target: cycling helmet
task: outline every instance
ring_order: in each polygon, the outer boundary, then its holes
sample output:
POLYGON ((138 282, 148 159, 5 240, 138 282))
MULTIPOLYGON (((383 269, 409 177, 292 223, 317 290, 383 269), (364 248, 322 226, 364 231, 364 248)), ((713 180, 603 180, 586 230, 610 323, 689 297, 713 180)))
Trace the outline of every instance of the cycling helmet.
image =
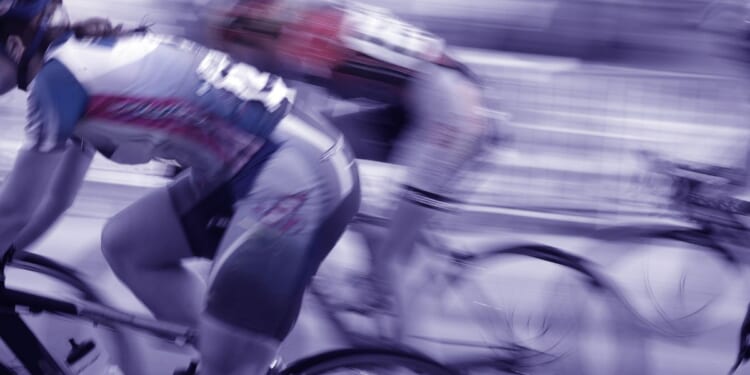
MULTIPOLYGON (((28 77, 29 63, 31 59, 39 49, 44 41, 44 36, 49 29, 55 12, 49 12, 45 13, 50 4, 62 4, 62 0, 0 0, 0 30, 5 30, 10 25, 21 26, 32 23, 38 16, 42 16, 36 29, 30 40, 26 46, 23 54, 17 66, 17 84, 20 89, 25 90, 29 84, 28 77)), ((6 44, 7 40, 0 40, 0 49, 2 54, 9 58, 7 51, 6 44)))

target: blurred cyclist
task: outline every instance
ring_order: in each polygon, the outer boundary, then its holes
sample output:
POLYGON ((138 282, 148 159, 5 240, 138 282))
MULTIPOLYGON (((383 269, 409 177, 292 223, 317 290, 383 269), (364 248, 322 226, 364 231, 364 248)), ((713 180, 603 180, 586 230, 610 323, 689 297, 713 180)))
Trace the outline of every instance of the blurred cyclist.
POLYGON ((448 55, 444 41, 434 35, 398 19, 387 10, 350 2, 321 2, 302 0, 241 0, 231 7, 214 6, 207 38, 211 45, 229 51, 239 58, 262 66, 288 79, 323 87, 327 92, 346 99, 363 99, 381 106, 335 119, 335 124, 348 137, 358 158, 398 163, 408 167, 400 202, 393 213, 387 235, 375 251, 372 276, 387 290, 408 260, 420 229, 434 208, 441 208, 458 172, 476 154, 490 129, 481 111, 482 94, 479 82, 467 68, 448 55))
POLYGON ((40 233, 71 203, 95 150, 117 163, 134 164, 162 158, 187 167, 186 172, 169 186, 153 191, 109 220, 102 235, 103 251, 114 271, 158 318, 199 326, 202 375, 264 374, 297 317, 305 287, 358 208, 359 194, 356 166, 339 133, 307 118, 289 115, 293 95, 281 79, 232 60, 226 54, 185 41, 154 35, 144 30, 125 31, 100 18, 72 26, 56 22, 62 5, 54 0, 0 1, 0 33, 3 55, 0 59, 0 81, 3 94, 17 86, 28 91, 28 141, 19 152, 12 170, 0 186, 0 248, 7 249, 23 232, 40 233), (208 285, 181 265, 182 258, 203 257, 214 259, 208 285))

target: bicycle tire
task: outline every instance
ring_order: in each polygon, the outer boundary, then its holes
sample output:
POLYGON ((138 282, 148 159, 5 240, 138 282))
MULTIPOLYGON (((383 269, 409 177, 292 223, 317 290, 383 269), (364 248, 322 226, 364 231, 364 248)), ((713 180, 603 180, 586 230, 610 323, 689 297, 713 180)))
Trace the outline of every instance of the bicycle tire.
MULTIPOLYGON (((8 267, 29 271, 49 277, 69 287, 74 291, 79 293, 81 298, 85 301, 104 306, 108 306, 108 304, 98 291, 85 281, 79 272, 75 269, 42 255, 29 252, 17 252, 8 267)), ((141 361, 135 353, 139 353, 138 344, 133 342, 122 327, 115 325, 104 325, 107 329, 106 334, 107 344, 107 352, 110 356, 112 361, 118 365, 126 374, 133 373, 141 373, 141 361)))
POLYGON ((2 363, 0 363, 0 375, 17 375, 17 372, 8 367, 2 363))
POLYGON ((64 283, 70 286, 81 294, 84 299, 90 302, 99 303, 104 303, 102 298, 96 290, 83 280, 79 272, 72 268, 62 264, 54 260, 38 254, 27 252, 20 252, 15 254, 11 267, 21 269, 46 275, 64 283))
MULTIPOLYGON (((429 306, 428 311, 435 312, 436 321, 442 322, 439 327, 423 329, 424 334, 408 334, 406 339, 417 339, 419 343, 436 344, 442 347, 466 349, 467 353, 459 355, 452 354, 446 363, 454 364, 471 374, 504 373, 514 373, 536 367, 548 365, 562 355, 556 357, 544 351, 550 347, 543 346, 555 340, 537 341, 538 345, 526 346, 513 339, 506 339, 505 334, 489 331, 501 327, 501 313, 492 303, 492 295, 485 290, 496 291, 450 279, 454 276, 443 273, 447 280, 436 285, 433 278, 423 278, 425 284, 414 287, 428 300, 416 301, 415 307, 425 301, 432 303, 438 300, 439 307, 429 306), (454 322, 463 325, 458 332, 460 337, 451 339, 441 331, 441 326, 454 327, 454 322), (433 294, 429 290, 443 289, 446 294, 433 294), (452 301, 445 299, 446 295, 459 297, 452 301), (459 301, 451 306, 450 302, 459 301)), ((544 262, 563 269, 572 270, 574 275, 583 275, 586 282, 580 285, 576 280, 575 291, 588 291, 589 287, 614 297, 615 301, 620 301, 617 289, 609 279, 598 271, 594 264, 578 256, 550 246, 535 244, 522 244, 513 246, 494 248, 480 253, 465 253, 445 252, 455 264, 466 265, 471 269, 486 269, 493 272, 493 262, 506 263, 504 257, 517 256, 535 262, 544 262)), ((356 330, 351 330, 339 315, 352 312, 346 296, 351 293, 343 291, 332 294, 317 290, 325 290, 317 281, 311 289, 324 310, 333 315, 332 321, 336 324, 338 331, 344 332, 344 338, 356 345, 379 339, 360 332, 369 328, 358 325, 356 330)), ((558 333, 565 338, 575 337, 575 329, 557 323, 558 333)), ((464 267, 455 275, 458 280, 472 275, 464 267)), ((429 322, 430 316, 420 315, 417 323, 429 322)), ((575 319, 581 319, 583 315, 567 314, 575 319)), ((333 272, 339 276, 346 273, 333 272)), ((406 322, 406 327, 413 328, 410 324, 406 322)), ((510 335, 514 339, 520 336, 510 335)), ((580 320, 574 322, 579 325, 580 320)))
POLYGON ((459 373, 425 356, 415 353, 383 348, 351 348, 326 352, 299 360, 280 372, 280 375, 319 375, 337 373, 333 371, 346 369, 357 370, 367 370, 368 374, 393 374, 394 367, 414 371, 414 374, 437 375, 458 375, 459 373), (368 372, 379 369, 384 372, 368 372))
MULTIPOLYGON (((675 259, 669 265, 674 265, 690 256, 701 256, 699 269, 705 271, 712 266, 723 268, 720 276, 742 278, 742 263, 731 250, 716 241, 711 233, 705 230, 675 226, 650 227, 625 226, 606 229, 597 238, 604 241, 611 250, 603 251, 598 248, 600 263, 612 272, 619 268, 631 266, 632 258, 652 254, 660 255, 672 251, 675 258, 680 255, 684 258, 675 259), (617 251, 624 246, 628 247, 628 251, 617 251), (675 249, 672 244, 679 245, 675 249)), ((651 284, 651 274, 645 274, 644 286, 653 304, 653 318, 647 318, 654 324, 659 324, 671 331, 679 333, 678 337, 692 336, 711 329, 701 326, 702 317, 708 314, 711 305, 725 294, 731 292, 730 288, 721 288, 722 294, 716 295, 704 302, 696 305, 691 311, 674 312, 670 314, 657 298, 651 284)), ((682 294, 687 274, 683 272, 678 291, 682 294)), ((706 284, 718 284, 721 280, 712 276, 706 284)), ((660 268, 665 267, 664 263, 660 263, 660 268)))
POLYGON ((687 228, 683 226, 673 225, 643 226, 645 225, 630 225, 626 226, 620 226, 599 230, 594 237, 596 239, 609 242, 631 242, 643 239, 656 239, 661 238, 690 243, 701 246, 719 258, 732 267, 739 269, 741 266, 740 260, 732 251, 713 240, 710 233, 703 229, 687 228))
MULTIPOLYGON (((665 348, 671 345, 684 345, 683 340, 699 339, 703 335, 724 324, 720 312, 734 305, 734 300, 747 296, 748 286, 745 282, 742 262, 724 242, 719 243, 716 234, 705 228, 699 229, 677 225, 651 226, 647 225, 616 226, 602 231, 598 237, 605 244, 604 249, 600 247, 592 249, 600 259, 600 263, 608 269, 612 277, 630 279, 620 285, 627 285, 628 299, 638 302, 633 304, 648 320, 676 333, 671 339, 660 346, 665 348), (631 275, 638 275, 643 280, 635 280, 631 275)), ((648 356, 659 356, 658 352, 650 352, 648 356)))
MULTIPOLYGON (((487 336, 495 336, 495 340, 503 341, 496 322, 502 315, 506 321, 504 326, 512 340, 505 347, 505 358, 495 354, 485 360, 464 360, 461 367, 472 373, 484 374, 489 368, 498 371, 530 371, 536 368, 552 368, 557 373, 576 373, 581 374, 614 373, 614 368, 622 366, 625 360, 615 359, 613 363, 599 364, 610 370, 593 369, 583 358, 591 355, 584 343, 586 339, 584 329, 590 324, 587 306, 594 302, 590 297, 590 291, 596 292, 602 305, 609 311, 615 312, 628 305, 622 300, 617 285, 598 269, 595 264, 582 257, 551 246, 529 243, 500 247, 477 253, 452 254, 454 261, 465 264, 475 271, 485 269, 487 273, 502 274, 495 265, 509 262, 503 257, 516 256, 534 265, 537 260, 554 266, 556 277, 541 286, 542 294, 551 295, 540 310, 544 318, 530 317, 540 312, 533 312, 518 319, 514 318, 515 308, 494 305, 495 298, 504 299, 506 295, 494 296, 498 289, 497 282, 489 294, 481 281, 474 282, 474 294, 480 298, 471 300, 483 310, 474 314, 474 322, 487 336), (577 281, 573 283, 560 282, 559 278, 569 274, 583 276, 583 282, 577 281), (529 325, 529 321, 536 321, 536 327, 529 325), (549 289, 549 283, 555 286, 554 290, 549 289), (549 334, 553 339, 543 337, 549 334), (526 338, 520 338, 526 332, 526 338)), ((477 271, 462 276, 447 288, 455 288, 454 293, 463 296, 473 294, 460 291, 468 282, 468 277, 475 278, 477 271)), ((534 291, 524 289, 523 295, 534 291)), ((632 311, 627 309, 629 318, 632 311)), ((533 266, 535 270, 542 267, 533 266)), ((619 337, 616 344, 620 346, 619 337)), ((640 358, 639 353, 633 356, 640 358)))

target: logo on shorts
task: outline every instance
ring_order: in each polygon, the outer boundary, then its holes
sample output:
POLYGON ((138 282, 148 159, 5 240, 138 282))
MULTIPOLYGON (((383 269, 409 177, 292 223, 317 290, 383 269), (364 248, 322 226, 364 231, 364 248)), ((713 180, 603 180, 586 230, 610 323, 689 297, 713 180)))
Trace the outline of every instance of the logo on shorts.
POLYGON ((300 210, 307 200, 308 196, 307 192, 299 193, 285 196, 269 203, 269 205, 259 205, 256 209, 260 216, 260 222, 267 227, 275 229, 283 233, 287 233, 300 230, 302 226, 302 219, 299 215, 300 210))

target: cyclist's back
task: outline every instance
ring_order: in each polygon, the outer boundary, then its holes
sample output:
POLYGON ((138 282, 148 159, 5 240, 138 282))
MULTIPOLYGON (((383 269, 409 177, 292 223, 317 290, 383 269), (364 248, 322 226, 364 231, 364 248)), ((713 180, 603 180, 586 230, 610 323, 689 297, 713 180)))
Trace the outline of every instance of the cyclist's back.
POLYGON ((220 47, 235 52, 240 58, 247 49, 265 49, 276 56, 263 68, 287 77, 301 80, 326 88, 328 92, 344 98, 362 98, 390 104, 401 104, 410 84, 433 65, 456 71, 473 80, 477 79, 468 68, 450 56, 442 38, 401 20, 386 9, 353 2, 316 1, 305 3, 301 1, 245 0, 239 2, 224 15, 217 28, 220 47))
POLYGON ((135 164, 155 159, 173 160, 185 167, 192 167, 194 176, 216 181, 230 177, 249 161, 273 131, 280 119, 287 114, 293 94, 278 77, 260 72, 248 65, 234 63, 223 53, 203 48, 187 41, 146 33, 126 36, 83 40, 70 38, 48 53, 48 62, 33 84, 47 86, 65 85, 64 89, 54 91, 57 97, 36 95, 38 91, 32 87, 30 100, 41 112, 50 107, 60 107, 60 111, 71 112, 69 118, 74 119, 78 110, 82 120, 76 124, 58 124, 40 121, 37 146, 48 149, 58 147, 60 142, 71 136, 85 139, 105 156, 118 163, 135 164))

